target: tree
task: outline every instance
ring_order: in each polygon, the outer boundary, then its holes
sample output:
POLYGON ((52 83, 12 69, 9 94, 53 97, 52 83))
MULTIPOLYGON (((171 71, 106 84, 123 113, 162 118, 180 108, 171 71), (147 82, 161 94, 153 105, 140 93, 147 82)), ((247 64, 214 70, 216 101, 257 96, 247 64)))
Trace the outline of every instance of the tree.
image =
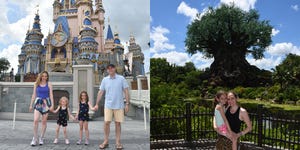
POLYGON ((198 51, 203 53, 207 58, 214 58, 214 61, 210 67, 211 82, 220 85, 237 86, 235 85, 253 86, 257 86, 265 80, 259 79, 258 75, 263 71, 254 66, 250 65, 246 59, 247 54, 251 54, 256 59, 260 59, 264 57, 264 52, 267 46, 268 46, 272 43, 271 36, 272 27, 267 20, 259 20, 259 15, 257 11, 252 9, 247 12, 233 5, 227 5, 223 4, 218 8, 214 8, 210 7, 207 12, 201 18, 199 13, 196 18, 187 28, 187 36, 185 42, 187 49, 187 53, 194 54, 198 51))
POLYGON ((288 54, 284 61, 276 67, 277 68, 273 69, 273 79, 275 82, 280 84, 280 87, 281 91, 287 88, 288 86, 293 85, 299 85, 300 83, 300 56, 293 54, 288 54))
POLYGON ((1 59, 0 57, 0 73, 4 73, 3 72, 8 70, 10 67, 10 63, 6 58, 2 57, 1 59))
POLYGON ((172 70, 172 65, 169 64, 165 58, 151 58, 150 61, 150 73, 151 77, 155 77, 160 79, 160 81, 165 82, 167 83, 171 81, 172 79, 170 75, 172 70))

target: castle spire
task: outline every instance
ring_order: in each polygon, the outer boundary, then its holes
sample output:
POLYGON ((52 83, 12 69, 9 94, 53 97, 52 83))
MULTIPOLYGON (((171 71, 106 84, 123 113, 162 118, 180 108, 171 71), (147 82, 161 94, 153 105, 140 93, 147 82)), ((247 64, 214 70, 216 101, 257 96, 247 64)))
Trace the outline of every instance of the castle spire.
POLYGON ((106 39, 114 39, 112 30, 111 29, 110 22, 109 24, 110 21, 108 17, 108 28, 107 35, 106 39))

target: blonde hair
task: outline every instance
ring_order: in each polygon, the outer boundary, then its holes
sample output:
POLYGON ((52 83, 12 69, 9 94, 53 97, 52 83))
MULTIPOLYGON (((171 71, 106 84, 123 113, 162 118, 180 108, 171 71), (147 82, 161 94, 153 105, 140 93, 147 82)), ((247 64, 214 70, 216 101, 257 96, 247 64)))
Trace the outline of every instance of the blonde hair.
POLYGON ((82 94, 86 94, 86 102, 89 102, 89 97, 86 91, 82 91, 79 96, 79 103, 82 99, 82 94))
POLYGON ((47 81, 46 82, 50 81, 49 80, 49 75, 47 71, 42 71, 44 72, 39 73, 37 78, 35 84, 37 87, 39 85, 42 79, 42 75, 45 73, 47 76, 47 81))
POLYGON ((69 102, 67 97, 64 96, 60 98, 59 102, 59 106, 63 106, 61 104, 64 99, 66 102, 66 107, 68 107, 69 102))

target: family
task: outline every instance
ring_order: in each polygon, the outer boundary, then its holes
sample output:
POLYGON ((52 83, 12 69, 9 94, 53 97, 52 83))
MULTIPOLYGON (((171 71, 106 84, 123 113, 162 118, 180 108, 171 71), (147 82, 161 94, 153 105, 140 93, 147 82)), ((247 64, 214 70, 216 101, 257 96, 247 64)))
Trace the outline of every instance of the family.
POLYGON ((216 149, 219 150, 237 150, 238 148, 239 138, 252 130, 252 125, 248 114, 246 110, 238 105, 237 102, 238 98, 237 94, 233 92, 229 92, 227 93, 223 91, 220 91, 216 94, 214 104, 215 102, 215 108, 213 121, 213 125, 214 129, 218 134, 218 138, 216 144, 216 149), (247 127, 242 131, 241 130, 241 123, 243 122, 245 123, 247 127))
POLYGON ((89 110, 97 111, 99 108, 98 104, 104 94, 105 98, 104 111, 104 139, 103 143, 99 145, 99 149, 104 149, 108 147, 109 143, 110 124, 114 116, 116 132, 116 149, 124 149, 120 141, 121 131, 121 124, 124 120, 124 109, 126 113, 129 111, 129 97, 128 84, 126 80, 123 76, 117 74, 114 64, 107 65, 107 71, 109 75, 102 80, 97 97, 96 105, 93 107, 89 101, 89 97, 86 91, 82 91, 79 96, 78 104, 78 108, 77 112, 75 116, 72 115, 69 106, 69 101, 67 97, 61 97, 59 101, 59 105, 54 111, 54 102, 52 89, 53 89, 52 85, 49 81, 49 77, 48 72, 44 71, 40 73, 34 85, 29 111, 34 113, 33 130, 33 138, 30 146, 40 145, 44 145, 44 137, 47 126, 48 112, 58 113, 57 121, 56 134, 53 143, 56 144, 58 143, 58 139, 60 128, 62 126, 65 140, 65 144, 70 144, 67 135, 67 119, 68 117, 73 120, 79 120, 79 139, 76 144, 82 144, 83 129, 85 133, 85 140, 84 144, 87 145, 89 144, 89 128, 88 130, 89 113, 88 115, 89 110), (38 139, 38 128, 40 115, 42 118, 42 124, 41 133, 38 139), (126 103, 124 105, 123 93, 125 95, 126 103))

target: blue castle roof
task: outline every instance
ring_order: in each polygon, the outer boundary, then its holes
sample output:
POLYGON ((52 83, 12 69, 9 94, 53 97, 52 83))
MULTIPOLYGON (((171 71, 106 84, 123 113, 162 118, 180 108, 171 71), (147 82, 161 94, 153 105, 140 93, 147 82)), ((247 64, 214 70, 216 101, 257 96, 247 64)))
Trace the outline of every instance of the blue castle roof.
POLYGON ((54 32, 56 32, 58 29, 59 24, 63 25, 62 26, 63 31, 67 34, 68 38, 70 35, 69 26, 68 25, 68 21, 66 16, 59 16, 56 21, 55 24, 54 32))
POLYGON ((33 29, 37 29, 40 30, 40 22, 39 24, 40 19, 38 14, 37 13, 34 19, 33 29))
POLYGON ((120 44, 121 43, 119 39, 115 39, 114 42, 116 44, 120 44))
POLYGON ((96 42, 94 38, 90 37, 85 37, 81 39, 80 42, 96 42))
POLYGON ((86 25, 92 25, 92 23, 90 19, 86 18, 85 17, 83 24, 86 25))
POLYGON ((106 39, 114 39, 113 36, 113 35, 110 25, 108 25, 108 28, 107 35, 106 39))

